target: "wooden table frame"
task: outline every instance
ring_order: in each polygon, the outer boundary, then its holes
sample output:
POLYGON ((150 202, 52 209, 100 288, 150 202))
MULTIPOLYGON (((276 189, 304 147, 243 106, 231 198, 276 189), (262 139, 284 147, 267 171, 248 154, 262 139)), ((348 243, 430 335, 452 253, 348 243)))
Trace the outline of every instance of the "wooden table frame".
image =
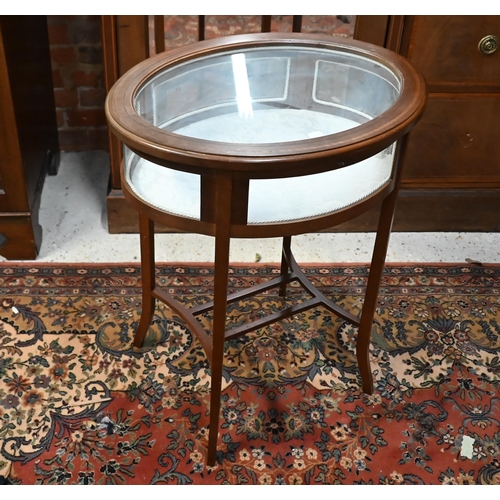
POLYGON ((401 175, 401 164, 409 132, 421 116, 426 102, 426 91, 424 79, 400 56, 380 47, 352 40, 345 42, 329 37, 314 35, 268 33, 227 37, 201 42, 150 58, 134 67, 119 80, 111 90, 106 101, 106 113, 111 130, 127 147, 140 156, 155 163, 201 176, 201 212, 199 221, 164 212, 140 199, 126 181, 122 164, 122 179, 125 198, 139 213, 143 298, 141 318, 134 342, 140 348, 150 327, 157 299, 165 303, 182 317, 203 346, 211 366, 210 426, 207 463, 213 466, 218 456, 217 449, 224 350, 224 340, 249 332, 307 309, 321 305, 358 327, 356 354, 364 392, 373 393, 373 382, 369 359, 369 345, 378 293, 387 251, 401 175), (390 109, 367 123, 353 129, 330 136, 290 143, 259 145, 237 144, 238 155, 229 155, 232 144, 221 146, 159 130, 137 114, 133 105, 134 93, 154 74, 169 66, 208 54, 251 46, 272 46, 298 43, 361 53, 391 68, 403 83, 400 97, 390 109), (397 142, 391 179, 374 193, 344 209, 326 215, 292 221, 261 224, 247 224, 248 192, 250 180, 286 177, 323 172, 351 165, 376 154, 397 142), (377 232, 364 303, 360 318, 342 309, 316 289, 300 270, 291 253, 291 236, 320 231, 351 219, 378 205, 381 206, 377 232), (154 227, 155 222, 183 231, 215 236, 215 272, 213 302, 188 309, 155 284, 154 227), (262 238, 283 236, 283 252, 280 277, 235 295, 228 295, 229 250, 231 238, 262 238), (287 283, 297 280, 313 297, 302 304, 288 307, 277 313, 236 329, 226 330, 226 310, 229 303, 278 286, 281 296, 285 296, 287 283), (195 316, 213 310, 213 325, 211 335, 203 329, 195 316))

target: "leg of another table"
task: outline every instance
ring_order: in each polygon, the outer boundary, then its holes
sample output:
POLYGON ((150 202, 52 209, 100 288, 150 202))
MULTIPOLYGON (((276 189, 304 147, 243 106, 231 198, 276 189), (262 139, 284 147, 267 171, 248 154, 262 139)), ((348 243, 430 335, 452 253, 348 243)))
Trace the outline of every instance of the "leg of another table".
POLYGON ((146 215, 139 213, 140 238, 141 260, 142 282, 142 309, 140 323, 134 338, 134 346, 138 348, 142 347, 146 335, 151 324, 155 307, 155 299, 152 294, 155 284, 155 267, 154 244, 154 221, 150 220, 146 215))

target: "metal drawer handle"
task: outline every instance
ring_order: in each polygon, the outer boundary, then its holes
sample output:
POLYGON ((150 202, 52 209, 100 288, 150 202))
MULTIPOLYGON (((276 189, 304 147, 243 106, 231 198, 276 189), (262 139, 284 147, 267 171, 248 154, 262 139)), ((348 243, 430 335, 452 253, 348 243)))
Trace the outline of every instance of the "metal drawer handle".
POLYGON ((487 35, 481 39, 478 45, 478 49, 482 54, 487 55, 493 54, 498 48, 498 38, 493 35, 487 35))

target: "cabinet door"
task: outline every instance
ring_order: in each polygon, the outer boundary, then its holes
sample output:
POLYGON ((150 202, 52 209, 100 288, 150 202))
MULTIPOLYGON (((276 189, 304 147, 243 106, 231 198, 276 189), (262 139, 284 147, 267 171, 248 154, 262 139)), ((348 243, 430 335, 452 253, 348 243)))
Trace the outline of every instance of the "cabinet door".
POLYGON ((500 41, 500 16, 415 16, 412 23, 411 34, 406 54, 411 63, 422 72, 426 79, 430 92, 456 91, 460 92, 477 91, 500 91, 500 50, 488 54, 481 52, 479 45, 482 40, 489 36, 496 36, 500 41))
POLYGON ((479 48, 480 41, 489 35, 500 37, 500 16, 451 16, 405 16, 402 30, 400 51, 423 75, 427 83, 429 94, 427 107, 420 121, 411 133, 403 167, 403 179, 394 226, 395 230, 419 231, 500 231, 500 221, 496 215, 500 206, 500 143, 497 124, 500 113, 500 49, 486 55, 479 48))
POLYGON ((500 188, 500 137, 497 125, 500 115, 500 94, 486 93, 465 94, 459 93, 445 95, 431 94, 424 115, 411 134, 403 174, 403 187, 462 188, 500 188))

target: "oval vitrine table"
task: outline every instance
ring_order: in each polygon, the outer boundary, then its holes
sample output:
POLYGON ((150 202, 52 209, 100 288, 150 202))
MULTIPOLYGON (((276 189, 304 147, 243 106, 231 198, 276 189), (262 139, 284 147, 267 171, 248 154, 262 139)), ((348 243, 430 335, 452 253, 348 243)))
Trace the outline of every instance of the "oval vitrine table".
POLYGON ((126 199, 139 212, 143 295, 141 319, 133 344, 140 348, 151 324, 156 298, 164 302, 182 317, 203 346, 211 366, 210 426, 207 463, 214 465, 217 454, 224 340, 242 335, 308 309, 322 306, 358 327, 356 354, 364 392, 374 391, 369 360, 369 344, 376 303, 385 261, 401 173, 400 165, 408 133, 421 116, 426 102, 425 82, 418 72, 399 55, 369 44, 322 35, 267 33, 232 36, 201 42, 160 54, 138 64, 116 82, 106 100, 106 114, 111 131, 125 144, 121 183, 126 199), (291 236, 325 230, 355 217, 375 206, 380 206, 380 217, 361 317, 339 307, 308 281, 295 261, 291 249, 291 236), (155 284, 154 221, 178 230, 215 237, 214 299, 201 306, 187 308, 155 284), (239 294, 227 296, 230 238, 261 238, 283 237, 281 276, 239 294), (275 287, 285 297, 287 283, 298 281, 310 295, 309 299, 242 326, 230 329, 226 324, 227 304, 275 287), (212 332, 204 330, 196 316, 212 310, 212 332))

